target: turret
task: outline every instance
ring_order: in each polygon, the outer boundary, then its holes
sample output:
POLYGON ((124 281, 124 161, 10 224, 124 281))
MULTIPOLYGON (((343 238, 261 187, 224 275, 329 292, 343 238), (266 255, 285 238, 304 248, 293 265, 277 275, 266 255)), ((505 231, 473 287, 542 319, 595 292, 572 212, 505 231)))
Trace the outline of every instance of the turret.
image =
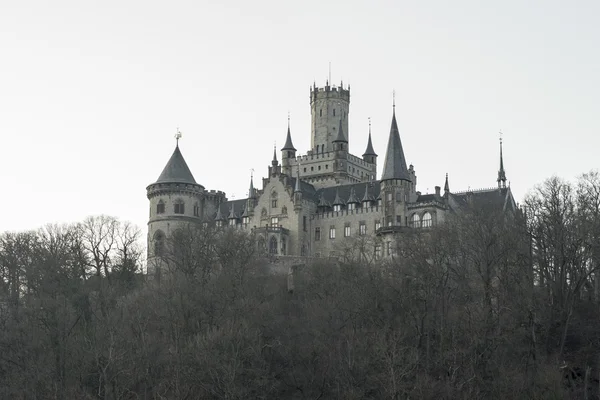
POLYGON ((328 81, 324 88, 317 88, 315 84, 311 89, 310 97, 311 99, 311 150, 317 154, 332 151, 333 149, 333 141, 337 135, 339 120, 341 119, 347 142, 349 144, 348 118, 350 97, 350 88, 344 89, 343 84, 338 87, 330 87, 328 81))
POLYGON ((288 124, 286 140, 284 145, 281 150, 282 154, 282 171, 283 173, 291 176, 292 172, 291 167, 292 163, 296 156, 296 150, 293 145, 291 136, 290 127, 290 120, 288 115, 288 124))
POLYGON ((281 172, 281 167, 278 162, 276 152, 276 148, 274 145, 273 161, 272 159, 271 165, 269 168, 269 176, 276 176, 280 174, 281 172))
POLYGON ((450 193, 448 177, 448 173, 446 173, 444 188, 444 193, 443 197, 446 199, 448 199, 450 193))
POLYGON ((175 150, 157 180, 147 187, 147 197, 150 203, 150 216, 148 224, 148 274, 152 275, 160 272, 167 246, 168 240, 177 229, 184 229, 191 224, 201 224, 204 212, 204 199, 205 191, 204 187, 196 182, 177 144, 175 150))
POLYGON ((363 159, 364 161, 372 164, 376 164, 377 160, 377 155, 374 150, 373 148, 371 134, 371 122, 369 118, 369 128, 368 141, 366 149, 364 154, 363 155, 363 159))

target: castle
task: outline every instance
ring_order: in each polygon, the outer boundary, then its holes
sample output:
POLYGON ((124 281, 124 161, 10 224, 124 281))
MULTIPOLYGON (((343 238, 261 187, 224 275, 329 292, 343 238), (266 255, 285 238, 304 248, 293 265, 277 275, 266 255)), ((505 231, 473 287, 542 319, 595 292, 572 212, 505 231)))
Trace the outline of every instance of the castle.
POLYGON ((396 120, 394 105, 388 142, 381 175, 377 180, 377 155, 373 149, 370 130, 363 156, 350 155, 348 118, 350 99, 350 87, 327 85, 323 87, 312 86, 310 92, 311 114, 311 149, 304 155, 297 154, 288 123, 287 137, 278 161, 276 148, 261 189, 255 188, 251 176, 248 199, 229 200, 222 191, 207 190, 195 180, 177 144, 173 153, 156 182, 146 187, 150 206, 150 216, 148 226, 148 273, 158 270, 166 239, 176 230, 191 224, 227 229, 237 229, 255 233, 258 248, 276 256, 322 257, 338 256, 347 252, 359 252, 361 257, 376 259, 395 256, 396 237, 408 229, 426 229, 444 222, 448 215, 459 211, 474 200, 490 203, 504 210, 516 211, 516 204, 510 189, 507 185, 500 142, 500 164, 496 188, 456 193, 450 191, 447 173, 443 193, 438 185, 433 194, 423 194, 417 190, 417 176, 413 165, 407 166, 396 120))

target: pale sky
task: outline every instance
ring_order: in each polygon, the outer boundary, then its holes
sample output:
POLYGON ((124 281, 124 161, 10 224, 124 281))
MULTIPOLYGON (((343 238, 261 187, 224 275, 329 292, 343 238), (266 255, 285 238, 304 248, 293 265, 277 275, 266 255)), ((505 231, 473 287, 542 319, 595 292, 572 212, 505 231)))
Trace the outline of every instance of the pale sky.
POLYGON ((517 202, 536 184, 554 174, 570 180, 597 167, 600 142, 600 1, 589 1, 466 1, 347 1, 304 0, 300 1, 50 1, 4 0, 0 6, 0 178, 2 183, 0 231, 32 229, 46 224, 78 221, 89 215, 108 214, 139 224, 145 234, 148 211, 145 187, 157 179, 174 148, 176 127, 183 132, 180 148, 197 181, 208 189, 224 190, 230 199, 246 197, 252 167, 258 187, 272 157, 274 140, 279 150, 284 143, 289 110, 293 142, 301 155, 310 147, 309 87, 315 82, 323 87, 331 61, 333 83, 351 83, 350 122, 350 151, 359 156, 365 151, 369 116, 372 120, 374 150, 379 154, 378 179, 381 174, 391 120, 392 93, 395 89, 397 117, 407 162, 414 164, 418 179, 418 190, 433 192, 436 185, 443 186, 445 173, 449 174, 451 191, 495 186, 498 167, 498 131, 504 132, 504 162, 517 202))

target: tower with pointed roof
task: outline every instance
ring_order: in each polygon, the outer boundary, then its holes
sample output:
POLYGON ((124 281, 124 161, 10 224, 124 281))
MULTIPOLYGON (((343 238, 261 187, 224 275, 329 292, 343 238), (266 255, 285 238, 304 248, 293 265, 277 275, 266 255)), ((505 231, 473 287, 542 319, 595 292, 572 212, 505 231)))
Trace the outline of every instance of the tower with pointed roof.
POLYGON ((500 166, 498 172, 497 182, 498 184, 498 188, 502 189, 506 188, 506 179, 507 181, 506 174, 504 169, 503 156, 503 151, 502 147, 503 143, 502 142, 502 138, 500 138, 500 166))
POLYGON ((296 150, 292 142, 290 127, 290 119, 288 115, 288 123, 286 139, 284 146, 281 150, 282 164, 282 171, 283 173, 291 176, 293 171, 292 170, 292 166, 296 156, 296 150))
MULTIPOLYGON (((368 163, 375 165, 376 165, 377 161, 377 155, 374 150, 372 142, 371 127, 371 121, 369 117, 369 128, 367 146, 365 151, 363 154, 363 160, 368 163)), ((375 179, 375 177, 372 178, 375 179)))
POLYGON ((169 238, 179 229, 184 229, 191 224, 199 223, 204 213, 205 201, 205 188, 196 182, 177 144, 171 156, 157 180, 146 188, 150 207, 150 215, 148 225, 148 274, 160 273, 163 263, 162 257, 169 244, 169 238))

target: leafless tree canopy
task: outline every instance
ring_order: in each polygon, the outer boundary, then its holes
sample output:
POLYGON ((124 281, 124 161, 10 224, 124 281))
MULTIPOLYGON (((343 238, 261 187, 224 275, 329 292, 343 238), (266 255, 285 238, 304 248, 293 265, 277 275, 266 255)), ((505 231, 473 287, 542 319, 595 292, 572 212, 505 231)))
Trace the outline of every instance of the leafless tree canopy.
POLYGON ((527 196, 520 212, 513 216, 477 203, 441 226, 402 234, 391 260, 380 262, 373 255, 378 237, 359 237, 350 247, 338 249, 341 259, 295 265, 289 276, 270 273, 252 236, 237 231, 198 227, 178 231, 165 242, 160 279, 148 279, 141 273, 144 262, 139 229, 108 216, 91 217, 76 225, 48 226, 34 232, 0 234, 0 398, 15 399, 525 399, 599 398, 600 326, 600 175, 590 171, 572 184, 554 176, 534 188, 527 196))

